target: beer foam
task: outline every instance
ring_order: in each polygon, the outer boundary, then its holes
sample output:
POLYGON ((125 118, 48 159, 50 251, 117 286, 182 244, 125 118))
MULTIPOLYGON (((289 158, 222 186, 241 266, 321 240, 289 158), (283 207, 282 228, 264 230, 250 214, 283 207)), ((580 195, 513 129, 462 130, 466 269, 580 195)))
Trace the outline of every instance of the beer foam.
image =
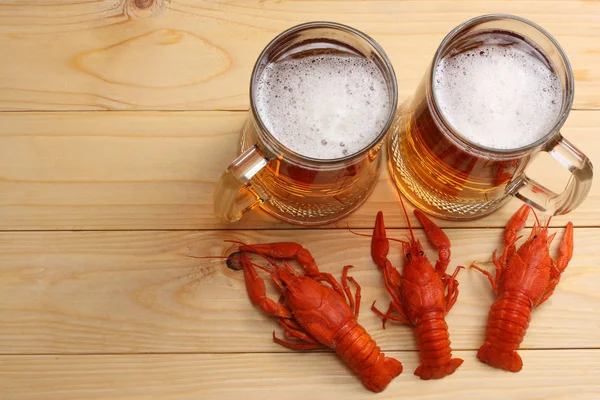
POLYGON ((391 111, 388 89, 382 73, 372 60, 350 55, 321 54, 299 58, 291 58, 267 65, 258 80, 255 95, 255 103, 259 114, 264 124, 277 140, 290 149, 304 156, 320 159, 335 159, 356 153, 368 146, 380 133, 384 127, 391 111))
POLYGON ((549 133, 557 120, 562 107, 562 91, 560 79, 547 63, 534 54, 536 50, 525 43, 512 43, 511 45, 487 44, 465 52, 443 58, 436 67, 434 74, 434 89, 437 102, 445 119, 464 137, 473 143, 496 149, 513 149, 522 147, 532 143, 549 133))

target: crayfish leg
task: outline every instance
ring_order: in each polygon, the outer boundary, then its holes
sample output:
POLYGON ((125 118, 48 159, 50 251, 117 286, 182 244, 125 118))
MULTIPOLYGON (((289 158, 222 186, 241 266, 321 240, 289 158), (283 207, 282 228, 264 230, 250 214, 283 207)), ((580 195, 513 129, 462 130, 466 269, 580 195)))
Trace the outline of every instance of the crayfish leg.
POLYGON ((320 343, 315 339, 310 336, 306 333, 302 327, 292 320, 286 319, 281 319, 277 322, 284 328, 284 332, 287 338, 291 338, 298 339, 305 342, 315 344, 320 343))
POLYGON ((352 277, 347 276, 348 269, 354 267, 351 265, 346 265, 343 270, 342 277, 342 285, 349 302, 350 308, 353 309, 355 317, 358 317, 360 308, 361 294, 361 288, 357 281, 352 277), (348 283, 348 281, 352 282, 356 289, 355 298, 353 299, 348 283))
POLYGON ((389 307, 386 313, 384 313, 375 307, 375 300, 372 305, 371 310, 382 318, 382 326, 385 330, 385 325, 388 319, 394 321, 411 325, 410 321, 408 319, 400 307, 397 307, 394 301, 390 302, 389 307), (390 313, 395 309, 401 316, 395 316, 390 313))
MULTIPOLYGON (((511 249, 511 254, 507 253, 502 255, 503 259, 497 259, 497 252, 495 249, 492 255, 492 260, 495 267, 496 273, 495 278, 495 282, 498 283, 502 277, 502 275, 504 272, 506 264, 506 257, 512 257, 515 251, 516 251, 516 247, 513 245, 511 249)), ((494 291, 496 295, 498 294, 495 287, 494 291)))
POLYGON ((273 341, 278 344, 284 347, 296 350, 312 350, 319 349, 327 347, 319 343, 294 343, 285 341, 276 337, 275 332, 273 332, 273 341))
POLYGON ((445 306, 446 304, 445 313, 447 314, 451 309, 456 302, 458 297, 459 292, 458 288, 459 282, 455 279, 459 271, 465 267, 461 266, 457 266, 453 274, 451 275, 446 275, 444 282, 447 288, 447 292, 445 300, 445 306))
POLYGON ((498 295, 498 293, 496 281, 490 272, 486 271, 479 267, 473 262, 469 267, 477 270, 485 275, 488 279, 490 283, 495 294, 498 295))
POLYGON ((342 289, 337 281, 331 274, 327 273, 319 272, 320 273, 316 276, 312 278, 318 282, 324 281, 330 284, 333 289, 339 294, 343 297, 344 297, 344 293, 342 289))

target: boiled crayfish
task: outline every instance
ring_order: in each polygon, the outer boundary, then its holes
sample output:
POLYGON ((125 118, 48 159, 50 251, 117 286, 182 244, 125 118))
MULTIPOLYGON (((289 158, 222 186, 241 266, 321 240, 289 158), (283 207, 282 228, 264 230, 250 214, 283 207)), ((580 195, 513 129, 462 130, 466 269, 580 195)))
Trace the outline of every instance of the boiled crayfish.
POLYGON ((410 241, 401 241, 405 259, 402 275, 397 271, 388 259, 389 243, 386 234, 382 212, 378 213, 372 238, 371 254, 374 261, 382 271, 386 289, 392 297, 388 311, 384 314, 375 307, 375 302, 371 308, 383 318, 384 327, 387 319, 404 323, 414 326, 417 343, 420 353, 421 365, 413 372, 423 380, 441 378, 454 372, 464 361, 459 358, 452 358, 448 329, 444 318, 458 299, 458 282, 455 277, 462 267, 457 267, 451 276, 445 273, 450 259, 450 242, 445 233, 419 210, 415 210, 415 215, 424 228, 429 241, 438 249, 439 258, 434 269, 428 260, 419 241, 414 238, 408 217, 404 208, 406 220, 409 224, 410 234, 410 241), (394 310, 397 315, 393 315, 394 310))
POLYGON ((247 291, 252 302, 268 314, 278 317, 287 337, 297 339, 295 343, 285 341, 273 335, 274 342, 288 348, 306 350, 329 347, 333 349, 362 380, 363 384, 369 389, 375 392, 381 392, 402 370, 402 364, 395 359, 385 356, 372 338, 357 321, 360 302, 360 286, 353 278, 347 276, 349 265, 344 267, 342 277, 342 288, 331 274, 320 272, 311 254, 297 243, 283 242, 279 243, 248 245, 240 246, 239 251, 229 256, 228 264, 240 260, 243 269, 247 291), (277 303, 266 296, 265 282, 259 277, 255 266, 265 270, 282 293, 281 297, 277 303), (271 264, 271 268, 257 265, 251 262, 248 253, 254 253, 262 256, 271 264), (305 272, 302 276, 284 260, 295 259, 303 268, 305 272), (352 282, 356 288, 355 300, 352 297, 348 283, 352 282), (283 259, 283 267, 276 262, 283 259), (331 287, 323 285, 326 281, 331 287))
POLYGON ((517 373, 522 369, 522 360, 516 351, 523 339, 529 324, 532 310, 548 299, 553 293, 560 279, 561 273, 565 270, 573 252, 573 224, 569 222, 559 247, 559 255, 556 262, 549 256, 549 247, 555 235, 548 236, 548 224, 541 226, 537 218, 529 237, 518 249, 516 248, 517 234, 524 226, 530 210, 530 206, 524 205, 513 215, 505 229, 504 238, 504 250, 499 259, 493 252, 493 259, 496 269, 495 278, 488 272, 474 265, 472 267, 484 273, 488 278, 497 297, 489 312, 485 343, 480 348, 477 355, 479 360, 494 367, 517 373))

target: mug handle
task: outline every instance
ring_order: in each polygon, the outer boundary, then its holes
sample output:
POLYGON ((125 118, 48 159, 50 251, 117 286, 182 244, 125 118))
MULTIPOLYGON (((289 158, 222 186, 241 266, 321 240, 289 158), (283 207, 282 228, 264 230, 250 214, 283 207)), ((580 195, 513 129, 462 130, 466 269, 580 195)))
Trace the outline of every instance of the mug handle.
POLYGON ((244 214, 268 200, 269 196, 260 187, 251 184, 251 178, 260 170, 267 165, 268 160, 262 152, 254 145, 246 150, 232 162, 221 176, 214 193, 213 201, 214 203, 214 213, 216 217, 225 222, 234 222, 240 220, 244 214))
POLYGON ((523 174, 521 178, 515 182, 509 192, 521 200, 535 208, 551 215, 563 215, 577 208, 584 200, 590 191, 593 175, 593 168, 591 160, 560 134, 558 139, 552 142, 543 149, 555 159, 572 174, 564 191, 559 194, 555 193, 523 174))

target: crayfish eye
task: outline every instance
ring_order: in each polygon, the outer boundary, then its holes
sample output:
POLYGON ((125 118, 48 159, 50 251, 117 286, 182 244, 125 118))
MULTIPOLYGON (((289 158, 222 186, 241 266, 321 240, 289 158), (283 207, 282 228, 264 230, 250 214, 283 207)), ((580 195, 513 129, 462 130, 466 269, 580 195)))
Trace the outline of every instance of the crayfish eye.
POLYGON ((424 255, 424 252, 422 250, 418 253, 422 256, 424 255))
POLYGON ((539 236, 537 234, 533 236, 533 239, 535 239, 539 236))
POLYGON ((409 260, 411 259, 411 254, 409 253, 406 254, 406 259, 409 260))

